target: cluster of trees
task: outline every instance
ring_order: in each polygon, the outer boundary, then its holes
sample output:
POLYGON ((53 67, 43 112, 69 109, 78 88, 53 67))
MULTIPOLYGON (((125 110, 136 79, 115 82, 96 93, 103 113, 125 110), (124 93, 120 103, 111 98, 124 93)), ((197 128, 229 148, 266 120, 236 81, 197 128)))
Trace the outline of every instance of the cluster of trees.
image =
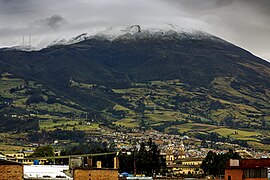
POLYGON ((110 112, 114 118, 117 118, 122 119, 120 118, 125 118, 127 114, 127 112, 123 110, 116 110, 112 108, 111 108, 106 111, 109 112, 110 112))
POLYGON ((70 155, 87 154, 102 153, 113 152, 115 151, 115 147, 114 144, 109 144, 105 142, 98 141, 92 141, 91 139, 86 142, 81 142, 76 145, 75 144, 67 145, 66 144, 65 149, 62 150, 61 155, 70 155))
POLYGON ((28 134, 28 138, 30 142, 44 143, 49 141, 58 140, 69 140, 77 142, 81 142, 85 140, 85 136, 86 136, 85 132, 76 130, 74 131, 68 130, 64 130, 59 129, 52 131, 48 131, 42 130, 42 132, 36 132, 30 133, 28 134))
POLYGON ((28 105, 32 104, 37 103, 45 102, 45 100, 42 95, 38 94, 34 94, 32 95, 27 99, 26 104, 28 105))
POLYGON ((26 103, 27 105, 40 103, 45 102, 48 104, 53 104, 58 102, 60 103, 55 96, 49 96, 47 100, 45 100, 45 98, 40 94, 33 94, 27 99, 26 103))
MULTIPOLYGON (((104 153, 113 152, 116 150, 107 145, 109 144, 102 142, 98 142, 90 141, 88 142, 82 142, 77 145, 71 145, 73 144, 66 145, 64 149, 61 150, 61 156, 70 155, 89 154, 104 153)), ((51 157, 55 156, 53 147, 49 145, 44 145, 46 146, 41 146, 37 147, 31 157, 51 157)), ((93 157, 93 164, 95 164, 97 160, 98 161, 102 161, 102 165, 106 168, 113 167, 113 159, 115 155, 113 154, 111 155, 107 155, 95 157, 93 157)), ((68 159, 60 159, 58 160, 56 159, 55 163, 68 164, 68 159)), ((49 159, 49 164, 52 163, 52 159, 49 159)))
POLYGON ((18 133, 22 132, 35 131, 39 129, 39 123, 38 119, 34 117, 25 118, 15 117, 10 116, 12 115, 7 115, 3 113, 0 113, 0 132, 8 132, 12 131, 18 133))
POLYGON ((41 146, 36 148, 34 152, 31 156, 34 157, 50 157, 54 156, 54 152, 52 147, 47 145, 48 146, 41 146))
POLYGON ((268 144, 269 146, 270 142, 270 138, 268 137, 263 139, 260 141, 264 144, 268 144))
POLYGON ((166 170, 166 165, 165 160, 160 154, 160 150, 156 144, 152 142, 152 139, 149 139, 147 143, 143 142, 140 144, 140 148, 139 149, 135 147, 134 148, 131 152, 127 153, 128 152, 120 152, 119 156, 120 164, 120 171, 123 172, 133 173, 151 175, 160 173, 164 173, 166 170))
POLYGON ((208 153, 206 157, 203 161, 201 167, 203 170, 205 175, 213 175, 216 177, 220 176, 225 174, 225 170, 226 164, 229 159, 241 159, 241 157, 237 154, 239 153, 234 152, 231 150, 230 150, 225 154, 218 154, 214 152, 210 151, 208 153))

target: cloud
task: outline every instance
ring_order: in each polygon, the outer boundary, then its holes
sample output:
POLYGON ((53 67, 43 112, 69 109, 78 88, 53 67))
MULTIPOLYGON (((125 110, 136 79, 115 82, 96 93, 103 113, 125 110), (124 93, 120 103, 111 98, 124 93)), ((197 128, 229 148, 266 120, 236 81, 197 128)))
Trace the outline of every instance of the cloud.
POLYGON ((270 43, 269 45, 270 33, 270 0, 170 0, 75 0, 11 0, 0 0, 0 46, 12 46, 21 41, 22 35, 31 34, 35 45, 42 46, 48 41, 54 38, 69 37, 88 31, 96 27, 121 26, 128 26, 136 24, 145 25, 170 24, 175 24, 181 27, 192 27, 196 29, 204 30, 234 43, 251 51, 257 55, 270 59, 269 55, 270 43))
POLYGON ((196 19, 204 24, 203 29, 213 34, 225 39, 242 47, 246 49, 259 56, 269 60, 270 58, 268 49, 270 48, 270 1, 268 0, 202 0, 163 0, 176 7, 181 11, 185 12, 186 16, 192 19, 196 19))
POLYGON ((60 28, 62 26, 67 23, 65 19, 59 15, 54 15, 48 18, 43 19, 35 21, 29 25, 34 26, 35 26, 46 27, 44 28, 48 27, 55 30, 60 28))

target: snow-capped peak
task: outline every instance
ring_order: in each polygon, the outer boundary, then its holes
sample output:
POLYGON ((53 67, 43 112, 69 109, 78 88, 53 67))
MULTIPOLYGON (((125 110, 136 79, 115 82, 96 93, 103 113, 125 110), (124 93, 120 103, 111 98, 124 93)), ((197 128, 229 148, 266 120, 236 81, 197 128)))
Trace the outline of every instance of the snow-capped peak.
POLYGON ((50 46, 59 45, 65 45, 74 44, 85 40, 94 38, 99 37, 112 41, 116 39, 127 39, 157 37, 163 36, 167 37, 172 36, 179 36, 184 37, 188 36, 191 38, 211 38, 215 37, 211 35, 202 31, 197 31, 199 30, 181 28, 176 25, 166 24, 162 26, 146 26, 134 25, 126 27, 109 27, 103 28, 105 27, 99 27, 93 28, 89 31, 87 33, 83 33, 73 38, 67 40, 65 39, 61 39, 54 42, 50 44, 50 46))

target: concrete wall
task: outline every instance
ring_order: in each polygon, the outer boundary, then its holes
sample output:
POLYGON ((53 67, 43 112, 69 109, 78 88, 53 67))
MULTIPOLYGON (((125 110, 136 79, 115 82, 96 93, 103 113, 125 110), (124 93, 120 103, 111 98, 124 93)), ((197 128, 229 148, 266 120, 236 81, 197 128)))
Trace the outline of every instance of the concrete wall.
POLYGON ((23 166, 21 165, 0 165, 0 180, 22 180, 23 178, 23 166))
POLYGON ((114 169, 75 169, 74 168, 73 175, 74 180, 118 180, 118 170, 114 169))
POLYGON ((268 180, 268 178, 244 178, 243 173, 243 169, 226 169, 225 172, 225 180, 229 180, 228 177, 229 176, 231 176, 231 180, 268 180))
POLYGON ((231 176, 231 180, 243 180, 243 170, 241 169, 226 169, 225 172, 225 180, 229 180, 229 178, 227 177, 231 176))

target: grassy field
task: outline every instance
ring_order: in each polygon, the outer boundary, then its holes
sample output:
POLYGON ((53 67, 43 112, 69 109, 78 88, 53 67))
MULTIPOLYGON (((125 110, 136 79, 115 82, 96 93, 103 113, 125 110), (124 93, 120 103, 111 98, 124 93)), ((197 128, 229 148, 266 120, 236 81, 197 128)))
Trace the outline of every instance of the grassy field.
POLYGON ((134 119, 123 119, 119 120, 113 123, 118 126, 123 126, 129 128, 135 128, 139 126, 139 122, 138 122, 134 119))
POLYGON ((255 148, 263 150, 270 150, 270 145, 266 145, 261 143, 261 139, 267 137, 269 137, 269 132, 267 131, 255 131, 240 129, 231 128, 219 126, 203 124, 199 123, 184 123, 186 124, 176 125, 172 126, 165 129, 165 132, 168 133, 173 129, 177 129, 179 133, 186 133, 186 134, 191 136, 197 133, 204 134, 209 134, 207 133, 215 132, 224 137, 228 137, 229 136, 234 139, 243 140, 247 141, 249 145, 255 148))
POLYGON ((51 112, 55 112, 68 113, 81 114, 82 112, 83 111, 70 107, 57 103, 52 104, 42 103, 37 103, 39 104, 34 104, 33 107, 35 109, 45 110, 51 112))
POLYGON ((84 131, 90 131, 99 129, 99 124, 95 123, 86 123, 81 121, 81 122, 73 120, 65 119, 57 119, 59 120, 54 119, 54 120, 49 119, 47 120, 40 120, 39 123, 41 130, 51 131, 54 130, 59 129, 68 130, 72 130, 74 129, 84 131))
POLYGON ((259 140, 254 137, 262 136, 262 133, 258 132, 243 130, 236 129, 224 128, 217 128, 217 129, 210 131, 212 132, 216 132, 221 135, 225 137, 230 136, 237 139, 244 140, 258 141, 259 140))
POLYGON ((270 145, 266 145, 259 142, 253 141, 248 141, 248 144, 252 147, 253 147, 255 151, 262 150, 266 151, 270 151, 270 145))
MULTIPOLYGON (((220 96, 204 88, 194 88, 182 83, 178 80, 164 81, 154 81, 143 83, 133 83, 133 86, 126 89, 111 89, 123 99, 120 101, 109 100, 114 104, 112 113, 106 109, 99 111, 104 114, 103 118, 107 118, 116 125, 128 128, 139 128, 142 116, 148 125, 153 127, 165 124, 165 132, 176 131, 190 135, 197 133, 206 133, 215 132, 224 137, 229 136, 241 140, 245 140, 252 144, 256 145, 256 143, 262 147, 266 148, 260 144, 262 137, 268 137, 270 133, 253 130, 257 128, 254 128, 249 130, 225 127, 225 119, 232 116, 234 122, 239 122, 240 125, 244 124, 248 126, 261 126, 261 117, 263 112, 253 106, 252 103, 240 103, 234 100, 234 98, 244 99, 249 102, 255 102, 260 101, 260 103, 268 106, 266 96, 263 101, 247 94, 248 90, 242 89, 238 91, 231 87, 231 83, 236 79, 232 78, 221 77, 215 79, 212 83, 214 90, 224 93, 220 96), (184 121, 189 123, 167 127, 168 122, 175 122, 177 121, 184 121), (123 111, 118 113, 115 111, 123 111)), ((41 130, 51 131, 57 129, 90 131, 101 129, 97 123, 87 123, 81 116, 86 113, 81 105, 76 104, 70 99, 64 99, 57 97, 59 101, 49 105, 45 102, 27 105, 25 101, 30 97, 29 92, 33 91, 41 93, 40 95, 46 100, 51 96, 57 96, 52 92, 45 89, 39 84, 32 81, 28 83, 27 88, 21 88, 26 84, 24 80, 12 77, 10 74, 2 74, 0 81, 0 92, 2 97, 12 99, 11 106, 24 109, 40 119, 39 124, 41 130), (19 88, 15 93, 10 93, 10 88, 19 88)), ((71 86, 89 91, 98 89, 100 85, 72 81, 71 86)), ((270 116, 264 116, 265 120, 270 124, 270 116)), ((270 94, 270 90, 266 90, 266 94, 270 94)))
MULTIPOLYGON (((186 124, 176 125, 172 127, 170 127, 170 128, 174 128, 178 129, 179 133, 197 132, 208 132, 216 128, 216 126, 209 125, 205 124, 195 123, 184 123, 186 124)), ((167 127, 166 131, 169 132, 169 128, 168 129, 167 127)))
POLYGON ((24 81, 22 79, 14 78, 10 78, 3 76, 0 80, 0 93, 2 97, 7 98, 15 98, 16 96, 14 94, 10 93, 10 89, 13 88, 19 87, 20 86, 24 84, 24 81))
POLYGON ((120 110, 125 111, 129 111, 131 110, 123 106, 116 104, 118 105, 115 105, 113 109, 118 111, 122 111, 120 110))
POLYGON ((0 144, 0 153, 4 153, 15 152, 21 151, 21 150, 25 149, 27 150, 32 148, 28 147, 22 146, 8 145, 4 144, 0 144))

